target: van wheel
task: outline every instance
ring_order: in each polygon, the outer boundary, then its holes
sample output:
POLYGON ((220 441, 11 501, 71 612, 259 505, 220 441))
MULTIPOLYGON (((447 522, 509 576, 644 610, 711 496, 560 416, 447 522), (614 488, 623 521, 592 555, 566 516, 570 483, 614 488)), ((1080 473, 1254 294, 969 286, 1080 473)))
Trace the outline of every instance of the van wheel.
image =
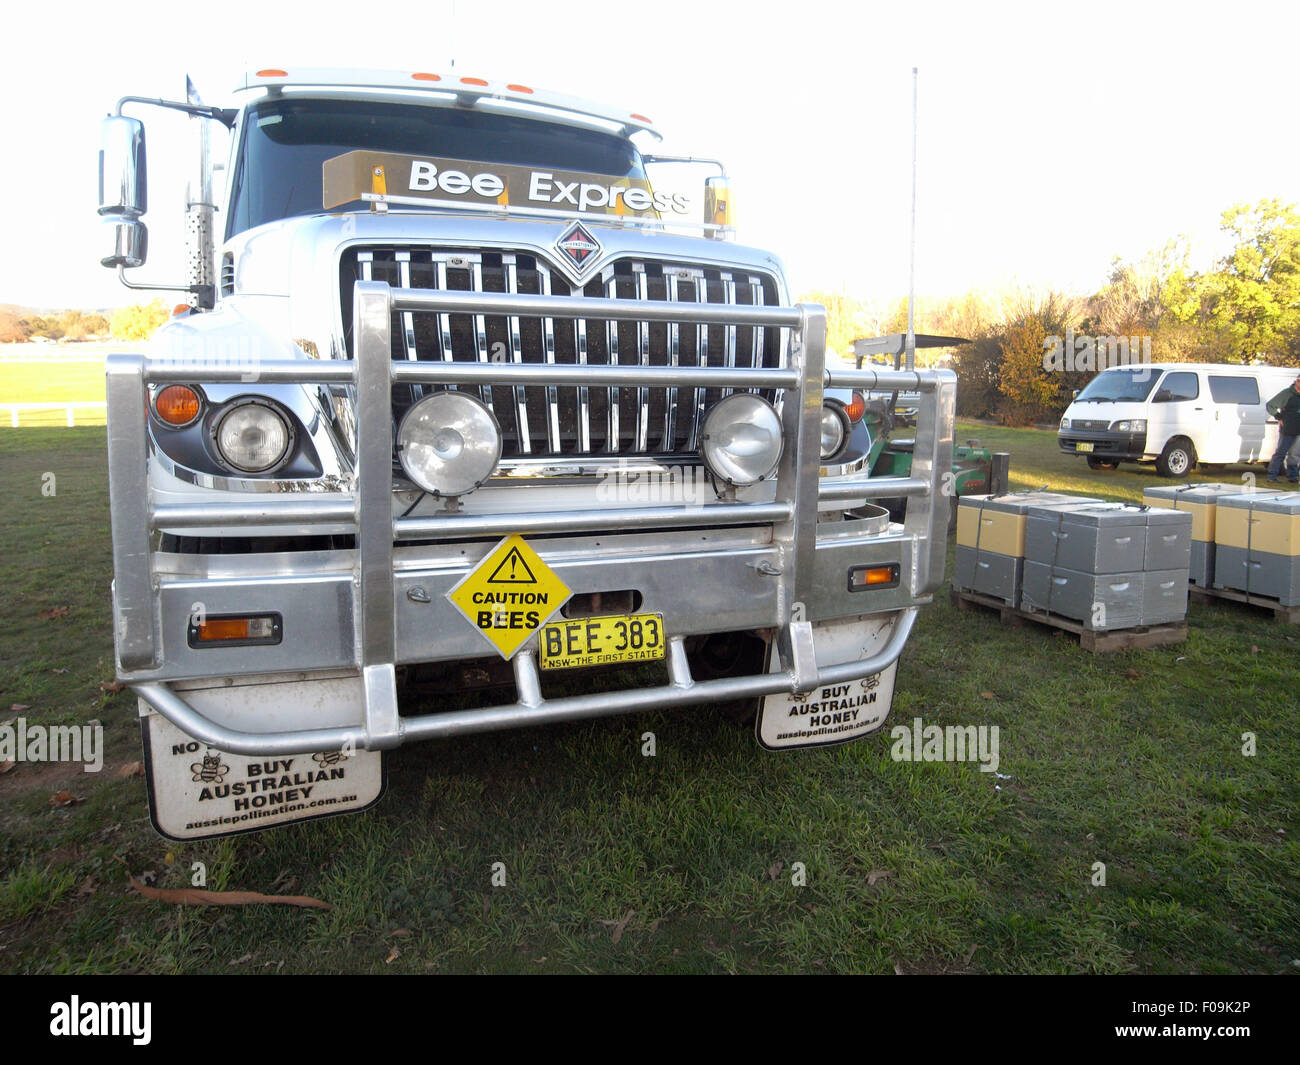
POLYGON ((1120 462, 1101 459, 1094 456, 1088 456, 1086 460, 1089 468, 1093 470, 1114 470, 1118 468, 1120 462))
POLYGON ((1164 477, 1185 477, 1196 464, 1196 453, 1193 445, 1186 438, 1175 438, 1168 443, 1156 463, 1157 472, 1164 477))

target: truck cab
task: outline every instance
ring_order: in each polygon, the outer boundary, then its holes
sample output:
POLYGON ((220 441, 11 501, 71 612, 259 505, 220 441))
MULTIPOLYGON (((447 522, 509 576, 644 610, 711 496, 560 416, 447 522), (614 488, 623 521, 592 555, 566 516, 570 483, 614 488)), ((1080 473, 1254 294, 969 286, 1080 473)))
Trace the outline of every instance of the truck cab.
POLYGON ((114 234, 109 265, 129 284, 145 258, 144 123, 123 113, 153 103, 232 130, 225 197, 214 195, 208 169, 191 196, 189 307, 161 327, 145 352, 108 360, 109 448, 117 673, 139 696, 154 825, 173 839, 237 832, 363 808, 380 797, 386 752, 404 743, 665 707, 753 700, 758 744, 771 751, 841 742, 878 730, 888 714, 896 665, 917 613, 942 582, 948 505, 941 476, 952 465, 955 377, 950 372, 827 369, 823 309, 795 303, 776 255, 738 243, 722 164, 650 151, 659 134, 645 115, 519 85, 427 72, 272 70, 245 77, 238 108, 126 98, 105 124, 100 207, 114 234), (907 475, 869 477, 873 440, 862 397, 879 389, 917 394, 917 423, 907 475), (414 683, 450 698, 481 686, 490 694, 456 710, 406 698, 414 683), (707 167, 701 197, 674 190, 655 171, 707 167))

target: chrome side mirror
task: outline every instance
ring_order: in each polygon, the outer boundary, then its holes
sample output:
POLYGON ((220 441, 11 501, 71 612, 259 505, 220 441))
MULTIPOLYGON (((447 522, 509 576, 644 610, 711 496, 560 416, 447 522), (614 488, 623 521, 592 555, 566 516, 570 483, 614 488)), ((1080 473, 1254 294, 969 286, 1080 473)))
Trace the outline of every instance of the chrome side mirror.
POLYGON ((118 115, 106 117, 101 123, 101 147, 99 159, 99 214, 104 215, 120 215, 130 218, 138 218, 147 212, 145 131, 143 123, 136 119, 118 115))
POLYGON ((130 268, 140 267, 145 261, 147 256, 147 229, 144 223, 137 219, 111 215, 105 215, 104 224, 112 230, 112 254, 101 259, 101 265, 111 268, 123 267, 130 268))

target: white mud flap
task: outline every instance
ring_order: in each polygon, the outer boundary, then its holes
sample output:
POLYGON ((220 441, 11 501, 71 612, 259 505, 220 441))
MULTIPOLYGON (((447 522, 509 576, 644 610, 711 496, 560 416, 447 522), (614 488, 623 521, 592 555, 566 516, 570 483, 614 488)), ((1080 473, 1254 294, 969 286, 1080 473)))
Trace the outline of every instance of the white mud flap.
MULTIPOLYGON (((893 664, 883 671, 858 680, 821 687, 805 693, 769 695, 763 699, 756 721, 756 733, 759 744, 770 751, 832 745, 855 739, 882 728, 891 708, 897 664, 893 664)), ((892 617, 863 617, 816 624, 813 628, 816 661, 819 668, 868 658, 880 651, 890 636, 894 622, 892 617)), ((770 673, 782 670, 778 652, 773 645, 769 668, 770 673)))
POLYGON ((347 754, 341 752, 259 757, 224 753, 188 736, 160 714, 151 713, 141 719, 151 819, 158 832, 169 839, 186 840, 222 836, 276 827, 295 822, 364 810, 380 800, 385 786, 385 764, 382 752, 359 749, 347 754))

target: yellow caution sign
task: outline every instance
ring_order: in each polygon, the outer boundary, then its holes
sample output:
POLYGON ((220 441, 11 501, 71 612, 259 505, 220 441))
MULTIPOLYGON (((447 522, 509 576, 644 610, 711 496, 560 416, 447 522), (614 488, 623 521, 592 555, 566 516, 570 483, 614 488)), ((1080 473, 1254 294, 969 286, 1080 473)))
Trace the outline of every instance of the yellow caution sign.
POLYGON ((503 539, 478 565, 447 593, 447 597, 504 658, 508 659, 567 602, 573 593, 521 537, 516 534, 503 539))

